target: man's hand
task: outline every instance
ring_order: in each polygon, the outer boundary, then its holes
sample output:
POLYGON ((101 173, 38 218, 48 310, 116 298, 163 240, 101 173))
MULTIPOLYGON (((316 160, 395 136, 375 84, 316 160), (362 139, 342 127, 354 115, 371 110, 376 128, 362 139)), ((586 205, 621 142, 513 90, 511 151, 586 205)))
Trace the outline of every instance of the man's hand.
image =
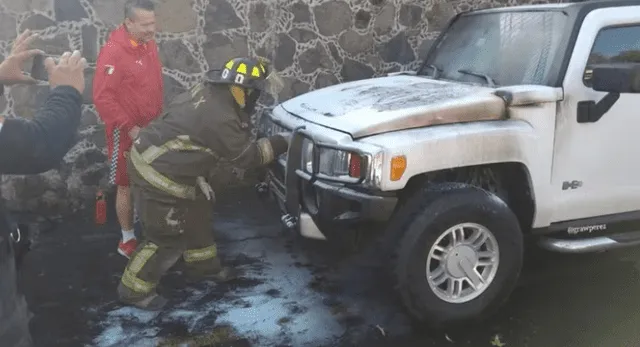
POLYGON ((47 70, 49 78, 49 83, 52 88, 62 85, 67 85, 72 87, 79 91, 82 94, 85 88, 85 82, 84 71, 86 64, 86 59, 81 56, 80 52, 76 50, 72 53, 66 52, 61 56, 59 62, 56 64, 52 57, 48 57, 45 61, 45 66, 47 70))
POLYGON ((137 126, 133 126, 133 128, 129 131, 129 135, 132 140, 135 140, 137 137, 139 133, 140 129, 141 128, 137 126))
POLYGON ((7 85, 20 84, 32 84, 38 82, 29 76, 23 74, 22 68, 26 60, 44 52, 37 49, 27 49, 29 46, 38 36, 37 34, 31 34, 30 30, 27 29, 17 37, 11 51, 4 61, 0 65, 0 84, 7 85))

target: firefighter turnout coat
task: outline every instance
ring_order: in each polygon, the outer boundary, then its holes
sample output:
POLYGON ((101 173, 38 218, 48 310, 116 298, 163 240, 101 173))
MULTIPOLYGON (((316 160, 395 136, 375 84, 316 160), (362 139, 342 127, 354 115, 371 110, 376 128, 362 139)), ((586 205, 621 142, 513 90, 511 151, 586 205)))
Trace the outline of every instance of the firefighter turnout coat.
POLYGON ((250 129, 250 116, 240 109, 234 101, 226 85, 214 85, 198 84, 188 91, 177 96, 160 117, 141 130, 134 142, 130 155, 130 164, 144 180, 143 185, 150 185, 160 191, 178 198, 193 200, 198 192, 198 177, 209 178, 209 174, 219 161, 224 161, 235 167, 246 169, 257 167, 271 162, 288 148, 287 139, 278 135, 252 141, 250 129))

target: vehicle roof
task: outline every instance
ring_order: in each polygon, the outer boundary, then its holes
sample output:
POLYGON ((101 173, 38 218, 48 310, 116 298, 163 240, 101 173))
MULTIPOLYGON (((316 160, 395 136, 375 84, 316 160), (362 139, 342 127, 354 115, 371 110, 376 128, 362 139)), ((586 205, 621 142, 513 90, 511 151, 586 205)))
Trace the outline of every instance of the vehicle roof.
POLYGON ((640 5, 640 0, 590 0, 586 1, 575 1, 562 3, 550 4, 521 5, 505 7, 500 7, 478 10, 474 10, 470 12, 474 14, 485 13, 531 10, 537 11, 540 10, 556 10, 569 9, 579 11, 585 9, 592 9, 622 6, 633 6, 640 5))

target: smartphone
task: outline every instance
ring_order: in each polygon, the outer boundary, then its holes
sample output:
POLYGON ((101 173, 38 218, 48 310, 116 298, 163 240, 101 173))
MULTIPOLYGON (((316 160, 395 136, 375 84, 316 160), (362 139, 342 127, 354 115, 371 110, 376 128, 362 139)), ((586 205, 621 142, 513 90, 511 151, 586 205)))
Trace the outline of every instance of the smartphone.
POLYGON ((41 55, 37 55, 34 57, 30 74, 32 78, 42 81, 48 81, 48 74, 44 62, 48 57, 52 57, 56 62, 60 57, 47 54, 43 54, 41 55))

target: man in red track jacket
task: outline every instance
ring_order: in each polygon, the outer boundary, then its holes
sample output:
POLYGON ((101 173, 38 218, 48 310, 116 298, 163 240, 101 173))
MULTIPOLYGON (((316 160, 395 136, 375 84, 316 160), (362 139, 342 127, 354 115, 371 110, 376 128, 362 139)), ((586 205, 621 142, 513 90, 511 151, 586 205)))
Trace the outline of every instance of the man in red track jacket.
POLYGON ((118 253, 129 258, 137 246, 133 224, 133 209, 130 195, 125 156, 127 155, 133 139, 137 137, 138 131, 160 115, 163 102, 163 90, 162 67, 158 54, 158 49, 154 40, 155 30, 154 4, 149 0, 128 0, 125 6, 125 19, 123 24, 111 33, 107 43, 101 49, 98 55, 93 86, 93 99, 100 118, 105 122, 106 137, 110 164, 109 180, 111 184, 117 186, 116 205, 116 212, 122 231, 122 238, 118 246, 118 253))

